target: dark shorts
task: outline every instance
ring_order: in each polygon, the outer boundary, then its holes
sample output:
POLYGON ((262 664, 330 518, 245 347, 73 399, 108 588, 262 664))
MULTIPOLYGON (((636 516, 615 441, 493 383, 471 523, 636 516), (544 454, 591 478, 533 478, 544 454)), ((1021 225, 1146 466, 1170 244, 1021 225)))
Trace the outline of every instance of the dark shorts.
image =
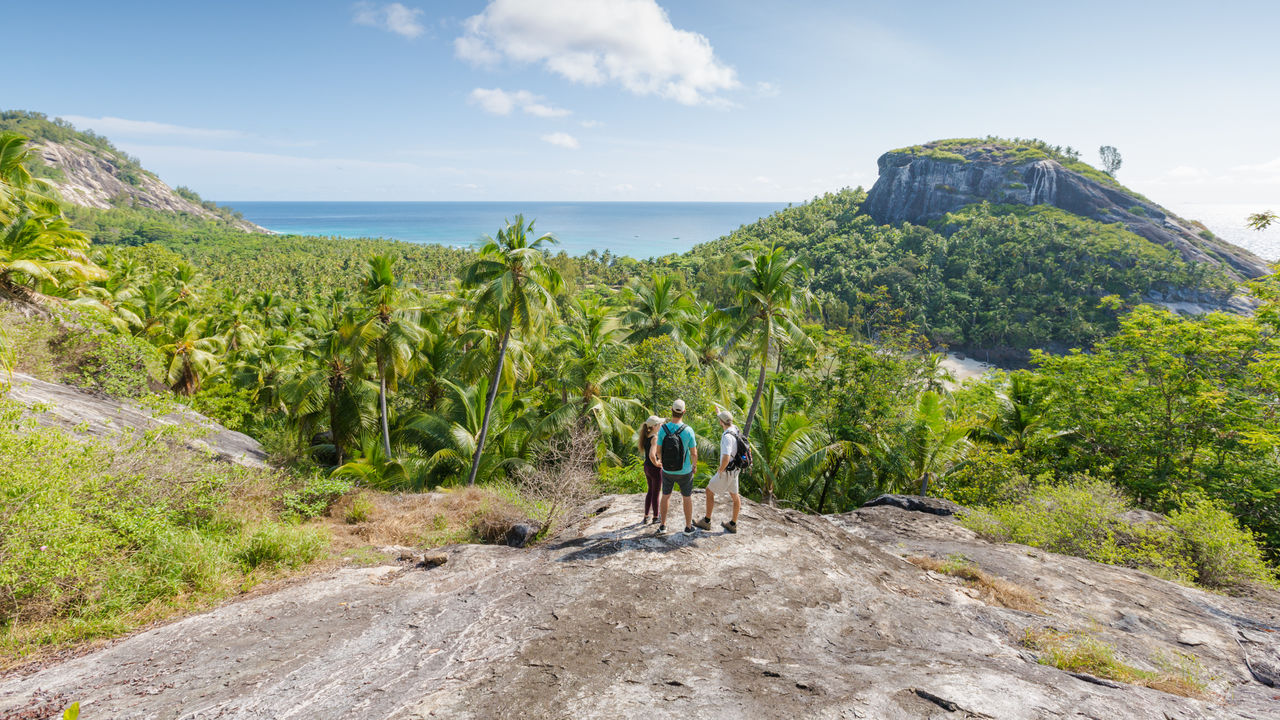
POLYGON ((662 491, 664 495, 671 495, 674 485, 679 484, 681 493, 685 497, 691 496, 693 488, 693 477, 694 473, 682 474, 673 474, 663 471, 662 474, 663 487, 662 491))

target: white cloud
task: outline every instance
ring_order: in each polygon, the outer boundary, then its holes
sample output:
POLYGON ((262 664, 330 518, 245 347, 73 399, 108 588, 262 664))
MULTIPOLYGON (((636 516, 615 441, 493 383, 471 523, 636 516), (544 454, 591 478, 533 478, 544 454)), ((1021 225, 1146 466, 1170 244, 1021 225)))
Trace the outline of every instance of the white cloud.
POLYGON ((537 63, 573 82, 594 85, 616 83, 638 95, 657 95, 688 105, 726 103, 716 93, 740 87, 735 70, 717 58, 708 39, 701 34, 675 28, 665 10, 654 0, 492 0, 483 12, 464 21, 465 34, 455 40, 455 53, 461 58, 480 65, 493 65, 504 59, 517 63, 537 63))
POLYGON ((575 137, 563 132, 557 132, 541 136, 543 141, 554 145, 570 149, 577 149, 581 146, 579 142, 575 137))
POLYGON ((619 192, 630 192, 635 190, 634 185, 627 183, 623 183, 615 185, 614 189, 619 192))
POLYGON ((150 121, 131 120, 113 117, 104 117, 96 118, 74 115, 65 115, 60 117, 82 130, 90 130, 109 137, 125 136, 134 137, 180 137, 196 139, 236 139, 246 137, 244 133, 238 131, 189 127, 150 121))
POLYGON ((603 126, 604 124, 603 122, 596 120, 584 120, 580 122, 581 127, 588 129, 591 129, 603 126))
POLYGON ((417 20, 423 11, 407 7, 400 3, 391 3, 380 6, 371 2, 359 2, 354 7, 353 20, 356 24, 379 28, 409 38, 415 38, 423 34, 426 28, 417 20))
POLYGON ((469 94, 469 102, 477 105, 490 114, 507 115, 518 107, 527 114, 545 118, 565 117, 572 111, 547 104, 542 97, 525 90, 510 92, 497 88, 490 89, 476 88, 469 94))

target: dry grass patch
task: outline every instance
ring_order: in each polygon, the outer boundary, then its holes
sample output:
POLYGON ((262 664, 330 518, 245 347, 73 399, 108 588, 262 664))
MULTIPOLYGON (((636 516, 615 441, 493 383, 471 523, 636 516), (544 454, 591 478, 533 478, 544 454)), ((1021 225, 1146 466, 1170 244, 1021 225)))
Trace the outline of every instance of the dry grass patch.
POLYGON ((335 502, 326 521, 334 535, 337 548, 348 549, 367 545, 382 546, 393 545, 431 547, 470 542, 499 542, 513 523, 529 517, 508 491, 487 487, 469 487, 424 493, 388 493, 365 490, 347 495, 335 502))
POLYGON ((920 568, 960 578, 965 581, 966 585, 979 591, 984 601, 1012 609, 1037 613, 1041 613, 1039 599, 1031 590, 983 571, 974 563, 961 556, 951 556, 944 560, 926 556, 910 556, 906 560, 920 568))
POLYGON ((1199 662, 1193 655, 1177 652, 1173 658, 1157 656, 1153 663, 1159 669, 1154 671, 1141 669, 1120 660, 1111 646, 1088 633, 1059 631, 1051 628, 1029 629, 1025 631, 1021 644, 1040 653, 1039 662, 1059 669, 1146 687, 1171 694, 1203 700, 1207 695, 1208 681, 1199 662))

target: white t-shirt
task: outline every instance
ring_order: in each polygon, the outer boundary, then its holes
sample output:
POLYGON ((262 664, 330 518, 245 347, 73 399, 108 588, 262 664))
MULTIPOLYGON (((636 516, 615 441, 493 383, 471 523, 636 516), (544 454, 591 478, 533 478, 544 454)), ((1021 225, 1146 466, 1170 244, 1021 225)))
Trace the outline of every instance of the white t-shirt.
POLYGON ((738 432, 737 426, 731 425, 730 427, 723 430, 720 445, 720 457, 728 456, 732 459, 736 451, 736 442, 734 434, 738 432))

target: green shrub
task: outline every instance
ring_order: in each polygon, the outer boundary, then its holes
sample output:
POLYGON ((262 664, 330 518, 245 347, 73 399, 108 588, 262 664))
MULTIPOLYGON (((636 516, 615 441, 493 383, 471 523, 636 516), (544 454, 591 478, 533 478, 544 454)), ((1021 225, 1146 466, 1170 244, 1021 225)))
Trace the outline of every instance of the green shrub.
POLYGON ((1184 503, 1168 515, 1167 521, 1188 543, 1190 557, 1199 583, 1213 588, 1237 588, 1253 583, 1272 584, 1276 582, 1275 571, 1267 565, 1257 540, 1251 531, 1241 526, 1235 517, 1219 502, 1203 498, 1198 498, 1184 503))
POLYGON ((1154 523, 1130 525, 1119 518, 1132 507, 1118 490, 1105 481, 1083 478, 1069 484, 1036 487, 1024 500, 1004 503, 966 514, 961 522, 976 532, 1001 541, 1021 543, 1058 553, 1077 556, 1104 563, 1144 569, 1167 578, 1186 582, 1194 579, 1194 573, 1177 535, 1168 526, 1154 523))
POLYGON ((601 467, 598 472, 600 484, 603 492, 610 493, 625 494, 642 493, 647 491, 647 484, 642 461, 636 461, 625 466, 601 467))
POLYGON ((1082 477, 1071 484, 1039 486, 1023 499, 1005 502, 968 512, 960 519, 963 525, 991 539, 1019 543, 1105 563, 1141 569, 1169 580, 1228 590, 1253 583, 1275 584, 1275 575, 1264 562, 1261 550, 1252 534, 1220 505, 1204 499, 1186 503, 1165 520, 1133 524, 1120 517, 1134 507, 1111 483, 1082 477))
POLYGON ((1146 217, 1147 215, 1145 208, 1139 205, 1135 205, 1128 208, 1129 213, 1139 216, 1146 217))
POLYGON ((285 494, 283 498, 284 509, 302 519, 317 517, 323 515, 338 498, 350 491, 353 486, 352 479, 318 473, 308 478, 300 489, 285 494))
POLYGON ((1022 459, 1019 454, 983 444, 968 456, 964 464, 941 480, 937 486, 939 495, 963 506, 972 508, 996 505, 1024 497, 1031 489, 1033 481, 1022 472, 1020 467, 1022 459))

